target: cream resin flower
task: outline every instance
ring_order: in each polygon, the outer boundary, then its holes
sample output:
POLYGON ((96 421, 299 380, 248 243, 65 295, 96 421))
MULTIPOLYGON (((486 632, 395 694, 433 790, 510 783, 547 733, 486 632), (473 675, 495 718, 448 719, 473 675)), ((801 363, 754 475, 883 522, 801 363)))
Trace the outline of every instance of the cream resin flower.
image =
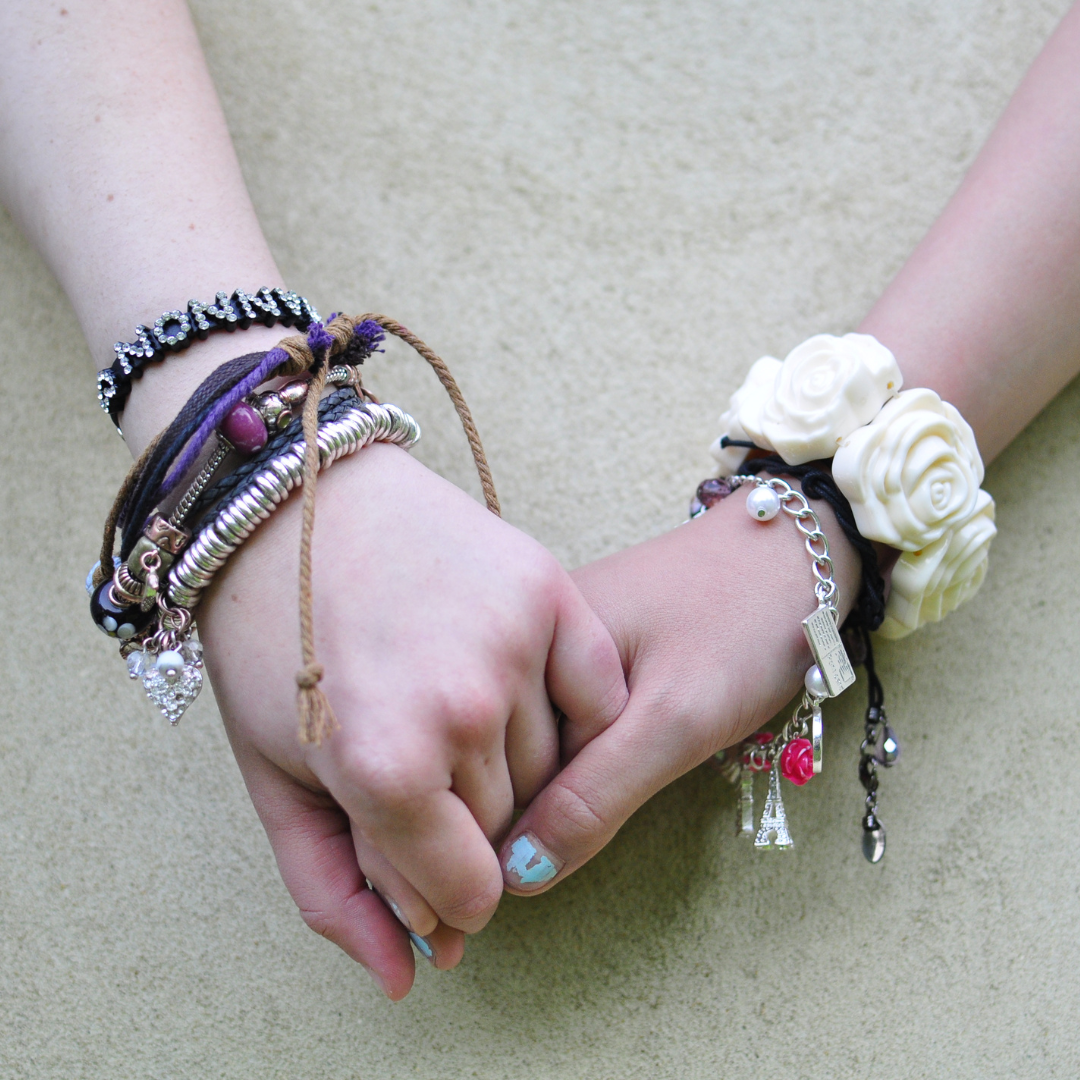
MULTIPOLYGON (((789 465, 832 457, 844 437, 872 420, 886 402, 901 390, 902 377, 893 354, 872 336, 854 333, 839 337, 817 334, 795 348, 785 359, 771 395, 760 410, 759 433, 789 465)), ((744 429, 752 430, 740 414, 744 429)))
POLYGON ((974 512, 984 471, 973 433, 958 411, 929 389, 912 389, 887 402, 872 422, 846 436, 833 459, 833 478, 851 504, 859 531, 866 537, 911 552, 920 551, 969 519, 974 512))
POLYGON ((880 633, 884 638, 897 639, 906 636, 926 623, 939 621, 973 596, 981 585, 986 573, 990 543, 996 534, 993 499, 987 492, 979 490, 974 512, 964 523, 921 550, 902 554, 892 573, 892 587, 880 633))
MULTIPOLYGON (((754 363, 740 388, 731 396, 728 409, 719 419, 721 434, 740 441, 751 441, 764 450, 775 449, 764 438, 760 430, 760 416, 763 405, 772 393, 775 382, 782 365, 778 359, 766 355, 754 363)), ((742 447, 722 448, 718 438, 709 450, 727 473, 737 473, 748 453, 747 449, 742 447)))

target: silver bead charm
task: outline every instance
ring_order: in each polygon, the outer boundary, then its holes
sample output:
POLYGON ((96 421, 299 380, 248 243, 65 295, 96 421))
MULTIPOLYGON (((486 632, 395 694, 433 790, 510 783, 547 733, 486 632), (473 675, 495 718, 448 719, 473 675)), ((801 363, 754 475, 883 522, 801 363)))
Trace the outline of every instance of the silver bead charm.
POLYGON ((747 498, 746 505, 749 515, 756 520, 761 521, 773 520, 781 509, 781 502, 777 493, 769 486, 754 486, 747 498))

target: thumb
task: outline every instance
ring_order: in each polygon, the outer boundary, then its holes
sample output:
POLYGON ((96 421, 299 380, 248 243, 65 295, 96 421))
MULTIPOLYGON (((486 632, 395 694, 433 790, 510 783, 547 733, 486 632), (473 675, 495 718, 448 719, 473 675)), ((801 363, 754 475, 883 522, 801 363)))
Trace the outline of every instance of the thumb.
POLYGON ((517 893, 537 893, 572 873, 605 846, 631 814, 661 788, 698 763, 692 744, 701 740, 687 739, 688 725, 662 719, 663 695, 638 685, 619 721, 592 739, 554 779, 534 798, 501 847, 500 861, 507 890, 517 893))
POLYGON ((562 713, 561 734, 563 760, 570 760, 584 746, 612 724, 627 704, 628 694, 620 653, 610 633, 574 583, 567 576, 565 590, 559 600, 553 637, 548 656, 546 681, 549 698, 562 713))

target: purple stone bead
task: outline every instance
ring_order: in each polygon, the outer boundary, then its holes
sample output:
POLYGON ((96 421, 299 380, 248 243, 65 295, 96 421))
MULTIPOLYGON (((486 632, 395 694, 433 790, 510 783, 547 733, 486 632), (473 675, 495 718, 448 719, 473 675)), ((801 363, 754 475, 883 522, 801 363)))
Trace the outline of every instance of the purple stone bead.
POLYGON ((726 478, 713 478, 703 481, 698 487, 696 496, 703 506, 710 508, 716 503, 731 494, 733 489, 726 478))
POLYGON ((237 403, 227 415, 218 430, 242 454, 253 454, 262 448, 268 440, 268 432, 265 424, 258 412, 250 405, 242 401, 237 403))

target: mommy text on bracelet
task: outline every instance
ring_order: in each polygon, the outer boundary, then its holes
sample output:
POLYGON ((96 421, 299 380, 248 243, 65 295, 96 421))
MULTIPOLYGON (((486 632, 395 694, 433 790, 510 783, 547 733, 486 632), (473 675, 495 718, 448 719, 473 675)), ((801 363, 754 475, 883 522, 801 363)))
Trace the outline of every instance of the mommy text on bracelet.
POLYGON ((189 299, 186 309, 177 309, 163 313, 149 327, 140 324, 136 327, 134 341, 119 341, 114 345, 115 360, 110 367, 99 371, 97 378, 98 399, 103 409, 116 421, 123 410, 131 390, 132 379, 141 377, 147 365, 161 360, 168 354, 184 350, 198 340, 205 340, 212 331, 246 329, 256 322, 266 326, 280 325, 305 330, 320 319, 318 313, 305 298, 285 289, 264 287, 251 294, 237 288, 231 295, 219 291, 211 304, 189 299))

